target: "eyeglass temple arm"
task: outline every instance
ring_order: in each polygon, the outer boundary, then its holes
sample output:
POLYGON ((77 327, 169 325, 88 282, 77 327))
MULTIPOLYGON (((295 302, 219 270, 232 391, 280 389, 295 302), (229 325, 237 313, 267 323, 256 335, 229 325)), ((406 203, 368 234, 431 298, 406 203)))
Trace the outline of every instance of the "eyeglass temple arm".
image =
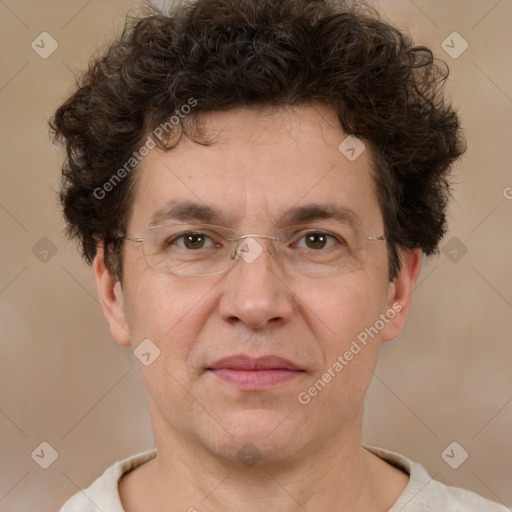
POLYGON ((144 239, 140 238, 133 238, 123 234, 119 232, 116 232, 118 238, 120 239, 124 239, 124 240, 136 243, 142 243, 144 239))

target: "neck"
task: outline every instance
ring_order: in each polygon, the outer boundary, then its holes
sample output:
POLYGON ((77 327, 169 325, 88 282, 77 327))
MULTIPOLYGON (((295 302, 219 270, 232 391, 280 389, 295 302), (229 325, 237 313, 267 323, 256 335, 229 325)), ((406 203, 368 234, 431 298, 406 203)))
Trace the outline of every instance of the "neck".
POLYGON ((146 490, 139 498, 125 486, 119 488, 127 512, 144 508, 157 511, 170 509, 194 512, 224 512, 228 510, 297 512, 306 510, 312 512, 329 509, 344 510, 388 511, 407 485, 409 477, 362 448, 360 438, 362 414, 358 414, 352 425, 348 425, 332 439, 323 439, 315 445, 310 445, 287 459, 276 461, 262 454, 257 463, 249 467, 235 458, 223 458, 195 441, 172 430, 155 428, 155 437, 158 450, 157 458, 141 467, 137 488, 146 490))

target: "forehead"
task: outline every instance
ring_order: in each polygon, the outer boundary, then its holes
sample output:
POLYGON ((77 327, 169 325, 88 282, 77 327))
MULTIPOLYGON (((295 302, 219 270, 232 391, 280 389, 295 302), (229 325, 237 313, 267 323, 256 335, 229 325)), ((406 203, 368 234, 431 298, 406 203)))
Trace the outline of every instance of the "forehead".
POLYGON ((274 225, 285 216, 291 220, 330 212, 341 221, 381 226, 380 214, 373 186, 370 151, 364 151, 355 159, 349 159, 339 146, 345 149, 347 136, 340 127, 334 112, 322 105, 289 108, 271 109, 239 109, 226 112, 209 114, 203 121, 210 144, 203 145, 184 138, 177 147, 167 152, 154 150, 140 163, 135 175, 135 188, 128 226, 132 232, 163 222, 173 214, 194 211, 213 223, 222 223, 238 229, 244 224, 264 228, 274 225))

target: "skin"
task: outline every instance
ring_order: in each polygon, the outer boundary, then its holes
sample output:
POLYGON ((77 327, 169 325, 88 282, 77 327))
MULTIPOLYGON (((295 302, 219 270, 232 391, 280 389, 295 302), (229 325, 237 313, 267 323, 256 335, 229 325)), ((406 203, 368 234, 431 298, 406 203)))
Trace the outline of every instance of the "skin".
MULTIPOLYGON (((403 252, 401 273, 390 283, 387 278, 388 262, 385 242, 371 244, 365 264, 353 272, 328 278, 315 279, 286 275, 269 254, 269 244, 261 240, 264 251, 252 264, 241 260, 227 273, 217 276, 187 278, 153 273, 147 266, 139 244, 126 243, 123 259, 124 270, 123 283, 116 282, 106 269, 101 243, 93 266, 103 308, 113 336, 120 345, 134 348, 148 337, 159 347, 161 354, 149 367, 137 362, 147 393, 158 457, 124 476, 118 484, 123 505, 128 512, 141 510, 256 511, 343 510, 388 511, 404 490, 409 476, 360 447, 364 400, 381 344, 397 337, 404 327, 420 265, 420 250, 403 252), (255 357, 272 353, 293 361, 305 371, 293 379, 264 391, 241 391, 204 370, 221 357, 242 353, 255 357), (349 348, 352 341, 398 302, 403 308, 306 406, 298 402, 297 395, 311 386, 349 348), (248 442, 257 448, 259 461, 251 467, 244 465, 236 455, 248 442)), ((207 147, 185 139, 171 152, 152 151, 139 165, 127 232, 131 236, 140 236, 153 213, 171 199, 188 199, 211 206, 221 213, 222 221, 240 234, 268 234, 283 211, 299 204, 332 202, 355 210, 371 237, 385 232, 371 177, 371 158, 368 150, 352 163, 341 154, 337 147, 345 138, 334 113, 323 104, 269 110, 237 109, 208 115, 205 122, 215 142, 207 147)))

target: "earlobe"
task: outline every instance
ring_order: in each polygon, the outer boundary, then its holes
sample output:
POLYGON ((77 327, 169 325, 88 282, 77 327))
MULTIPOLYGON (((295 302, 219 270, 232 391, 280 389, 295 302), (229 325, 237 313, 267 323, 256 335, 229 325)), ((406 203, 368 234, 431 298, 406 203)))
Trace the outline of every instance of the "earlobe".
POLYGON ((119 344, 125 347, 131 346, 131 343, 125 313, 123 292, 120 281, 116 280, 111 274, 106 265, 105 260, 104 248, 101 242, 97 248, 97 252, 93 264, 93 271, 97 286, 101 305, 112 335, 119 344))
POLYGON ((412 299, 412 295, 421 266, 421 249, 403 251, 401 255, 401 267, 398 276, 390 283, 386 315, 389 320, 381 334, 382 341, 391 341, 400 335, 405 325, 410 310, 412 299))

